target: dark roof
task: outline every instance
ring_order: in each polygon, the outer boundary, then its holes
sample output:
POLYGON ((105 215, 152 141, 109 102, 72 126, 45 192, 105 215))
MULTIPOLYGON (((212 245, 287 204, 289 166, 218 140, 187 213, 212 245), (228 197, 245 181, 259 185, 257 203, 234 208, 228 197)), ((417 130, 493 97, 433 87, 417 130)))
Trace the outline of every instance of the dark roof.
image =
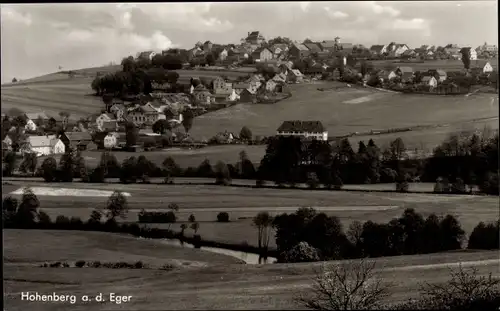
POLYGON ((313 43, 304 43, 305 46, 312 52, 320 52, 321 50, 317 44, 313 43))
POLYGON ((317 133, 324 132, 325 130, 321 122, 319 121, 305 121, 296 120, 292 121, 284 121, 281 125, 277 130, 279 132, 302 132, 317 133))
POLYGON ((64 134, 69 140, 70 141, 77 141, 88 140, 88 141, 92 140, 92 139, 91 135, 87 132, 65 132, 64 134))

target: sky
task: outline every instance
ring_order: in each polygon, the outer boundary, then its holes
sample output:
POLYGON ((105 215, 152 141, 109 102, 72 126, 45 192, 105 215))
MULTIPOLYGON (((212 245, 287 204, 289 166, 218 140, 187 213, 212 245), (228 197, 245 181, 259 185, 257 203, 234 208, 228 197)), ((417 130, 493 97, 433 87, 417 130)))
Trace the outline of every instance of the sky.
POLYGON ((59 66, 67 70, 107 65, 111 62, 119 63, 123 57, 147 50, 159 51, 173 47, 192 48, 196 42, 209 40, 215 43, 238 43, 251 31, 259 30, 267 39, 282 35, 301 42, 305 39, 318 40, 332 39, 339 35, 341 41, 369 46, 373 44, 406 43, 413 49, 423 44, 439 46, 451 43, 475 47, 485 42, 498 45, 497 1, 420 1, 377 2, 373 1, 353 2, 319 2, 309 2, 163 3, 81 3, 59 4, 4 4, 0 5, 1 17, 1 71, 2 83, 9 81, 14 77, 24 79, 59 71, 59 66))

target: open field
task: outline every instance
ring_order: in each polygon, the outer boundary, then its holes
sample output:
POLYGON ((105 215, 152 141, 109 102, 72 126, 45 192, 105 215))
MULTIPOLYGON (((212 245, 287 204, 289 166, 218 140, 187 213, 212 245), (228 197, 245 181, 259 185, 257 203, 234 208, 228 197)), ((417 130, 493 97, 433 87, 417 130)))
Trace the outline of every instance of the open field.
POLYGON ((189 249, 162 244, 159 240, 143 239, 138 239, 128 235, 100 233, 102 232, 43 230, 5 230, 4 235, 4 262, 8 264, 25 263, 40 264, 46 262, 61 261, 74 262, 80 260, 90 261, 113 262, 123 261, 128 262, 140 261, 153 267, 159 268, 166 264, 172 264, 183 267, 216 264, 235 264, 242 263, 232 257, 194 249, 189 249), (34 252, 40 255, 33 258, 34 252), (37 239, 31 239, 35 233, 37 239), (22 241, 22 245, 17 243, 22 241))
MULTIPOLYGON (((413 208, 425 217, 431 213, 443 216, 451 214, 458 218, 467 236, 480 221, 490 222, 498 219, 498 197, 484 196, 472 196, 417 194, 320 191, 281 189, 263 189, 224 187, 211 185, 189 185, 101 184, 59 183, 51 186, 61 188, 71 188, 125 191, 131 194, 128 198, 129 213, 126 222, 137 222, 137 213, 143 208, 150 210, 165 210, 170 202, 179 204, 178 221, 183 222, 187 221, 189 215, 193 213, 200 224, 200 233, 203 239, 238 244, 246 242, 254 246, 257 242, 257 232, 251 224, 251 218, 261 211, 267 211, 273 214, 286 212, 290 213, 301 207, 313 207, 328 214, 338 216, 346 229, 353 220, 363 221, 386 222, 401 215, 405 208, 413 208), (228 212, 232 222, 225 224, 215 222, 217 214, 222 211, 228 212)), ((107 197, 43 196, 39 196, 41 207, 53 219, 59 215, 74 216, 86 221, 94 208, 106 208, 107 197)), ((47 187, 52 185, 46 183, 25 181, 27 182, 14 182, 10 185, 2 185, 3 197, 24 186, 37 187, 47 187)), ((171 227, 177 229, 180 223, 171 227)))
MULTIPOLYGON (((348 88, 342 88, 335 91, 317 91, 318 84, 302 84, 292 86, 292 97, 271 105, 238 104, 228 108, 205 114, 195 119, 191 133, 195 138, 209 138, 218 132, 226 130, 238 133, 242 126, 249 126, 254 135, 273 135, 282 122, 286 120, 320 120, 332 136, 340 136, 355 132, 373 131, 395 128, 421 126, 429 126, 454 123, 457 127, 461 122, 469 127, 474 124, 473 120, 485 118, 498 118, 498 96, 481 94, 470 96, 432 96, 405 94, 382 92, 370 89, 348 88)), ((403 138, 405 133, 400 133, 403 138)), ((481 123, 480 128, 485 126, 481 123)))
MULTIPOLYGON (((39 268, 34 265, 46 260, 73 260, 77 259, 102 260, 142 260, 146 263, 154 264, 175 256, 176 252, 190 252, 189 257, 196 253, 191 249, 174 249, 165 245, 151 246, 152 241, 138 240, 113 234, 102 234, 83 232, 32 231, 4 230, 5 240, 4 298, 6 310, 24 310, 28 309, 45 310, 116 310, 125 308, 134 310, 225 309, 296 309, 300 307, 293 302, 293 297, 306 291, 310 285, 314 272, 322 263, 303 264, 248 265, 230 264, 219 259, 220 264, 168 271, 148 270, 125 270, 84 268, 84 272, 78 268, 39 268), (20 299, 21 293, 27 291, 48 294, 52 293, 76 295, 79 300, 82 295, 96 295, 101 292, 107 299, 110 293, 132 296, 131 302, 119 305, 108 301, 104 303, 90 302, 84 304, 80 301, 73 305, 67 303, 27 302, 20 299), (37 239, 32 238, 36 232, 37 239)), ((480 274, 492 273, 498 277, 498 251, 482 251, 478 252, 455 252, 415 256, 402 256, 377 259, 377 275, 392 284, 389 302, 394 303, 418 296, 418 287, 425 282, 442 282, 449 278, 449 267, 456 267, 459 261, 465 267, 476 266, 480 274)), ((197 251, 206 259, 214 254, 197 251)))

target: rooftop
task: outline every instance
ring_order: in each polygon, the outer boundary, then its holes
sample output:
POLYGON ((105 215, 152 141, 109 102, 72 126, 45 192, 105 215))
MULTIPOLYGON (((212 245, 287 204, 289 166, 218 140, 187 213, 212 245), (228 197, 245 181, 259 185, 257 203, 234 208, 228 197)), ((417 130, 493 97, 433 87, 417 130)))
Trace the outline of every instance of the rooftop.
POLYGON ((325 129, 320 121, 307 121, 294 120, 290 121, 284 121, 281 125, 277 130, 279 132, 299 132, 316 133, 320 133, 325 132, 325 129))

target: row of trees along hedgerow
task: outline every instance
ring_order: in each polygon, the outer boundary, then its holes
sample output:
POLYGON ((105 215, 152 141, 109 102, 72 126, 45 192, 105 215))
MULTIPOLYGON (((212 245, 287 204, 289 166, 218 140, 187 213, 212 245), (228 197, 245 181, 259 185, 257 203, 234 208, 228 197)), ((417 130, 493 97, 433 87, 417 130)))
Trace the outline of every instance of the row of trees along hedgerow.
MULTIPOLYGON (((278 215, 274 218, 266 212, 259 213, 252 221, 258 232, 258 249, 261 255, 267 256, 269 243, 274 228, 277 248, 278 260, 282 262, 302 262, 322 260, 388 256, 422 254, 461 249, 465 234, 458 221, 451 214, 441 218, 432 213, 426 219, 412 209, 406 209, 402 215, 385 224, 381 224, 368 221, 363 224, 357 221, 352 222, 345 234, 338 218, 317 212, 311 208, 300 208, 295 213, 278 215)), ((128 211, 128 203, 126 197, 117 190, 109 197, 106 208, 93 210, 85 224, 81 219, 74 217, 70 219, 59 215, 54 224, 47 214, 40 210, 40 201, 30 188, 24 188, 20 203, 13 197, 5 197, 2 202, 3 224, 5 228, 29 228, 120 231, 142 236, 156 238, 174 237, 183 238, 187 226, 181 227, 181 232, 176 235, 171 230, 155 231, 142 231, 137 225, 133 226, 128 225, 120 227, 117 223, 116 218, 126 219, 128 211), (101 221, 105 217, 104 225, 101 221)), ((479 223, 470 235, 468 245, 469 249, 499 249, 499 220, 495 223, 489 224, 479 223)), ((175 204, 170 204, 167 211, 171 215, 169 223, 175 222, 179 207, 175 204)), ((202 238, 197 234, 199 227, 194 215, 190 215, 189 221, 198 241, 202 238)), ((144 210, 141 215, 151 217, 144 210)))
POLYGON ((397 190, 404 191, 408 190, 408 183, 415 179, 427 182, 437 182, 435 192, 448 192, 465 193, 467 184, 471 190, 473 185, 479 185, 481 191, 490 194, 498 194, 498 132, 493 135, 485 133, 482 138, 478 134, 462 133, 450 135, 445 141, 434 150, 432 156, 426 159, 406 159, 406 149, 402 139, 398 138, 391 143, 389 148, 383 151, 370 139, 367 146, 360 140, 356 153, 347 138, 341 140, 334 145, 321 141, 304 142, 298 138, 290 137, 271 138, 267 146, 266 153, 257 172, 259 179, 273 181, 278 185, 282 186, 286 184, 293 186, 298 183, 307 183, 311 188, 315 188, 322 184, 327 188, 341 187, 343 183, 349 184, 370 183, 387 183, 396 182, 397 190))
MULTIPOLYGON (((278 260, 282 262, 298 262, 354 258, 396 256, 401 255, 426 254, 461 249, 465 234, 457 219, 451 215, 440 217, 432 214, 425 218, 413 209, 406 209, 399 218, 395 218, 387 223, 377 223, 370 221, 363 223, 356 221, 352 222, 345 234, 340 221, 337 217, 316 212, 313 208, 301 208, 292 214, 281 214, 272 219, 268 226, 275 228, 278 260)), ((470 235, 468 242, 468 249, 499 249, 499 221, 491 224, 479 223, 470 235)))
MULTIPOLYGON (((244 151, 240 153, 239 161, 234 165, 218 161, 214 168, 207 158, 197 167, 180 168, 170 156, 164 160, 160 168, 143 155, 126 159, 120 164, 112 153, 103 152, 99 165, 92 169, 88 168, 80 152, 69 152, 61 157, 59 166, 51 156, 45 160, 37 174, 44 177, 46 181, 70 181, 75 177, 90 182, 103 182, 105 178, 121 178, 123 182, 147 181, 149 177, 165 177, 170 184, 175 176, 216 178, 217 183, 228 185, 233 178, 257 179, 256 185, 263 185, 264 180, 272 181, 281 186, 288 185, 292 187, 299 183, 306 183, 311 188, 316 188, 322 185, 326 188, 341 188, 343 184, 376 183, 396 183, 396 189, 403 192, 409 190, 409 182, 416 180, 427 182, 436 182, 434 191, 441 193, 467 193, 477 184, 482 193, 498 195, 498 133, 481 137, 475 134, 469 135, 462 133, 451 136, 435 149, 432 156, 426 159, 405 159, 406 151, 403 140, 399 138, 393 141, 388 149, 381 151, 372 139, 366 144, 359 142, 358 151, 354 151, 348 139, 343 139, 335 145, 320 141, 304 142, 299 139, 289 137, 271 138, 268 143, 266 153, 257 170, 244 151)), ((4 175, 9 176, 16 166, 16 157, 11 153, 5 153, 4 158, 4 175)), ((21 165, 23 171, 33 171, 37 164, 36 157, 26 155, 21 165)), ((127 134, 127 140, 133 140, 134 136, 127 134)))

